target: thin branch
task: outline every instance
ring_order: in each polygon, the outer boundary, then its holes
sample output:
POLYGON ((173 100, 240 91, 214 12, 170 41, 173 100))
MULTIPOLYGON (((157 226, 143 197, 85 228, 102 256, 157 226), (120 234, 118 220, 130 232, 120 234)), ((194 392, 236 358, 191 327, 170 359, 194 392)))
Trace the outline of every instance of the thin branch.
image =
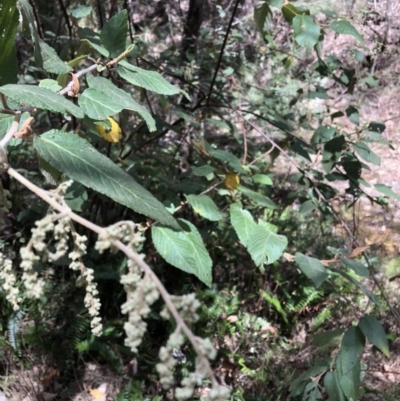
POLYGON ((207 104, 209 103, 210 99, 216 79, 217 76, 220 68, 223 56, 227 41, 232 25, 240 0, 236 0, 236 2, 233 10, 231 16, 227 29, 222 46, 216 68, 215 69, 214 73, 210 87, 207 97, 207 104))

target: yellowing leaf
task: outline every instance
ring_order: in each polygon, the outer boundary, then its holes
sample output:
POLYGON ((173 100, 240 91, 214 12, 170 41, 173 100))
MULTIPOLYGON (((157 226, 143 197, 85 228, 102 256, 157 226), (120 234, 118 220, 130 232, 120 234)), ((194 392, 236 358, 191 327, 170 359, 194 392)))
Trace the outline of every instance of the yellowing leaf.
POLYGON ((225 187, 230 190, 235 190, 239 184, 240 182, 239 176, 236 173, 232 172, 228 172, 225 176, 224 183, 225 187))
POLYGON ((107 384, 106 383, 102 383, 97 389, 91 389, 89 390, 90 394, 91 395, 93 400, 98 401, 105 401, 106 399, 107 384))
POLYGON ((118 123, 112 118, 108 116, 108 120, 109 120, 111 124, 111 128, 107 129, 101 125, 100 124, 96 124, 96 129, 101 136, 108 141, 114 143, 119 142, 122 136, 122 132, 120 127, 118 123))

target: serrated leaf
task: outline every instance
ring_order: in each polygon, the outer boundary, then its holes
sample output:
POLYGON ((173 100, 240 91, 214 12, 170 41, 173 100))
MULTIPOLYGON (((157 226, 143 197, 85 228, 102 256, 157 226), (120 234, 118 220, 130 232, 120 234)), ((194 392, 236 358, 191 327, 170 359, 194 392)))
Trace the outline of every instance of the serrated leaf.
POLYGON ((128 15, 127 10, 121 10, 118 14, 114 15, 111 19, 107 21, 102 30, 100 36, 101 41, 104 46, 109 52, 111 57, 116 57, 123 53, 126 48, 126 44, 128 28, 128 15))
POLYGON ((1 6, 2 8, 0 14, 0 47, 1 51, 0 64, 0 86, 11 83, 16 83, 18 79, 17 75, 18 69, 16 53, 15 39, 19 23, 18 19, 19 15, 16 5, 16 0, 3 0, 1 6))
POLYGON ((240 185, 239 186, 238 184, 237 189, 246 196, 253 200, 256 204, 273 209, 279 209, 278 205, 277 205, 270 199, 268 197, 240 185))
POLYGON ((355 144, 353 144, 353 146, 354 150, 358 153, 360 157, 364 159, 366 161, 379 166, 381 162, 381 158, 374 153, 368 146, 365 142, 359 142, 355 144))
POLYGON ((25 30, 29 29, 32 39, 34 43, 34 52, 35 60, 38 65, 42 67, 43 63, 40 45, 41 39, 36 28, 36 22, 33 10, 28 0, 18 0, 17 5, 20 11, 23 18, 23 24, 25 30))
POLYGON ((9 84, 2 87, 0 87, 0 92, 15 101, 28 104, 31 106, 41 109, 53 111, 53 112, 68 113, 78 118, 83 118, 84 114, 82 110, 70 101, 46 88, 42 88, 37 86, 9 84))
POLYGON ((180 228, 173 216, 168 213, 163 205, 149 192, 135 181, 131 176, 94 148, 84 139, 73 133, 67 133, 56 130, 52 130, 34 139, 34 145, 40 156, 56 168, 64 173, 70 178, 109 197, 115 201, 132 209, 137 212, 176 229, 180 228))
POLYGON ((390 355, 388 341, 384 330, 380 322, 374 317, 369 315, 364 315, 360 320, 358 326, 366 338, 386 356, 389 357, 390 355))
POLYGON ((256 26, 257 30, 262 34, 267 34, 271 26, 272 20, 272 15, 273 17, 271 10, 269 6, 269 1, 259 1, 254 7, 254 19, 256 26))
POLYGON ((55 50, 42 40, 40 43, 42 60, 44 61, 42 66, 45 71, 56 74, 66 74, 72 71, 72 68, 62 61, 57 54, 55 50))
POLYGON ((295 261, 299 266, 301 270, 314 284, 316 288, 319 288, 322 284, 327 278, 328 274, 325 267, 323 265, 318 259, 306 256, 301 253, 295 253, 295 261))
POLYGON ((62 172, 61 172, 48 163, 48 162, 41 157, 39 155, 38 159, 39 169, 43 176, 44 176, 46 184, 49 184, 55 186, 59 183, 62 176, 62 172))
POLYGON ((87 116, 93 119, 98 120, 102 120, 106 119, 110 116, 119 113, 123 109, 122 105, 102 92, 98 91, 99 90, 88 88, 79 96, 78 101, 81 108, 87 116))
POLYGON ((358 275, 364 277, 369 277, 369 272, 368 268, 361 263, 357 261, 350 259, 345 258, 341 258, 342 261, 345 266, 351 269, 358 275))
POLYGON ((400 200, 400 195, 394 192, 389 186, 382 184, 375 184, 374 186, 376 190, 386 195, 395 199, 400 200))
POLYGON ((312 49, 317 43, 319 39, 321 31, 319 25, 315 24, 313 20, 310 16, 306 15, 299 15, 294 18, 292 23, 294 31, 294 37, 296 41, 300 46, 304 46, 308 49, 312 49))
POLYGON ((186 98, 190 100, 190 96, 184 91, 175 86, 170 83, 159 73, 155 71, 151 71, 140 68, 131 64, 124 60, 119 63, 117 70, 118 74, 124 79, 128 82, 134 85, 154 92, 159 94, 168 95, 184 94, 186 98))
POLYGON ((339 34, 350 35, 354 37, 358 40, 363 44, 364 44, 364 42, 363 38, 357 30, 349 21, 345 20, 339 20, 331 22, 331 26, 332 30, 339 34))
POLYGON ((39 82, 39 87, 43 87, 48 89, 55 93, 61 90, 62 88, 58 83, 56 80, 48 79, 44 79, 39 82))
POLYGON ((250 234, 257 225, 254 221, 252 216, 248 210, 243 210, 239 204, 235 203, 230 205, 230 217, 231 223, 239 239, 244 246, 247 247, 249 240, 250 234))
POLYGON ((212 282, 212 261, 205 247, 202 239, 198 231, 194 225, 187 221, 182 219, 178 219, 182 226, 183 230, 177 232, 167 227, 157 226, 153 226, 151 231, 153 243, 160 254, 168 263, 188 273, 193 274, 201 280, 205 284, 210 287, 212 282))
POLYGON ((287 239, 285 236, 279 235, 269 230, 263 225, 256 225, 251 231, 249 235, 247 249, 256 265, 260 266, 265 263, 270 264, 279 259, 287 246, 287 239))
POLYGON ((214 201, 207 195, 185 195, 188 202, 192 207, 196 213, 200 214, 203 217, 211 221, 217 221, 222 219, 223 217, 214 201))
POLYGON ((0 140, 4 137, 10 128, 13 121, 14 121, 14 117, 13 115, 5 114, 0 114, 0 140))
MULTIPOLYGON (((114 85, 111 81, 105 78, 99 77, 93 77, 92 75, 88 75, 87 79, 90 89, 94 89, 99 92, 105 95, 108 99, 112 98, 112 103, 117 104, 124 109, 131 110, 137 112, 145 121, 148 127, 151 132, 156 130, 156 126, 155 121, 148 110, 136 102, 128 93, 114 85)), ((94 118, 90 116, 90 114, 89 117, 94 118)))

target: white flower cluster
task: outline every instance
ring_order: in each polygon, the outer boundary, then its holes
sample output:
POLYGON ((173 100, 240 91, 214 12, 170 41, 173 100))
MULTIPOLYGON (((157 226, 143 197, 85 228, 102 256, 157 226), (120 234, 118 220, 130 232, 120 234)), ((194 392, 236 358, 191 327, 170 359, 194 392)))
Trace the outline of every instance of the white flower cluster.
POLYGON ((0 253, 0 278, 3 282, 2 287, 6 294, 6 298, 12 306, 14 311, 18 311, 20 309, 19 304, 21 300, 19 297, 19 290, 16 286, 16 276, 12 266, 12 261, 9 259, 4 257, 4 255, 0 253))
POLYGON ((162 346, 159 351, 159 355, 160 363, 156 364, 156 368, 160 376, 160 382, 164 389, 168 389, 172 387, 174 383, 174 378, 173 373, 174 369, 178 362, 172 355, 172 352, 174 348, 180 349, 184 342, 183 336, 179 332, 175 332, 171 334, 166 346, 162 346))
MULTIPOLYGON (((208 366, 208 361, 215 359, 217 352, 209 339, 196 338, 198 355, 195 364, 195 371, 191 373, 181 381, 181 387, 175 389, 175 398, 179 401, 187 400, 192 397, 196 386, 200 386, 209 373, 208 366)), ((176 359, 172 355, 173 348, 180 349, 184 341, 179 329, 171 335, 166 347, 161 347, 159 354, 160 363, 155 366, 160 376, 160 381, 165 389, 170 388, 174 383, 173 370, 177 363, 176 359)), ((197 311, 201 305, 194 293, 181 296, 171 296, 171 300, 186 324, 191 324, 197 322, 199 318, 197 311)), ((211 401, 221 401, 229 398, 230 392, 228 388, 218 385, 214 385, 210 390, 206 398, 211 401)), ((165 319, 170 319, 170 314, 166 306, 160 314, 165 319)))
POLYGON ((144 320, 151 311, 151 306, 159 297, 159 293, 153 281, 144 275, 143 279, 141 270, 133 260, 128 260, 128 271, 126 275, 121 276, 121 284, 123 284, 127 296, 127 300, 121 307, 121 312, 128 315, 128 321, 123 325, 126 333, 125 345, 129 347, 133 352, 137 352, 137 348, 141 343, 144 335, 147 329, 147 324, 144 320))
MULTIPOLYGON (((121 276, 121 282, 127 295, 127 300, 121 307, 122 314, 128 314, 128 321, 123 325, 126 333, 125 345, 129 347, 133 352, 137 352, 139 346, 147 329, 147 324, 143 319, 147 317, 151 310, 151 305, 158 299, 159 295, 155 285, 149 277, 144 276, 140 268, 133 260, 129 259, 127 263, 128 271, 126 274, 121 276)), ((100 234, 95 247, 101 254, 107 249, 114 253, 118 251, 114 244, 116 240, 121 241, 136 252, 137 247, 144 241, 143 235, 136 230, 136 225, 130 221, 123 221, 109 227, 100 234)))
MULTIPOLYGON (((183 320, 189 325, 198 321, 199 320, 199 316, 197 312, 201 305, 197 299, 195 293, 190 293, 192 294, 188 294, 180 296, 171 296, 171 299, 183 320)), ((161 316, 166 319, 169 319, 169 313, 165 307, 161 314, 161 316)))
POLYGON ((43 261, 49 260, 53 261, 65 255, 68 249, 67 245, 68 237, 70 229, 69 220, 61 215, 51 214, 47 214, 43 219, 36 222, 36 228, 32 228, 32 236, 27 246, 21 248, 20 253, 22 261, 20 265, 24 272, 21 279, 26 289, 26 294, 28 298, 40 298, 43 293, 45 282, 34 269, 34 265, 41 259, 34 251, 40 254, 43 261), (55 232, 55 239, 57 240, 55 253, 50 253, 48 249, 48 245, 46 241, 47 232, 55 232), (53 222, 58 219, 56 226, 53 222))
POLYGON ((86 246, 87 236, 81 236, 75 232, 73 233, 74 243, 74 250, 67 255, 71 260, 69 267, 73 270, 82 272, 81 273, 77 280, 77 284, 81 286, 85 286, 86 292, 84 302, 89 314, 91 317, 91 331, 96 336, 100 336, 103 328, 101 321, 100 314, 101 303, 98 297, 97 283, 94 280, 94 270, 85 266, 81 259, 86 253, 87 248, 86 246))
POLYGON ((137 232, 135 223, 131 221, 122 221, 118 223, 107 228, 100 234, 96 243, 95 249, 102 253, 109 248, 112 253, 117 253, 118 249, 114 246, 113 241, 115 240, 119 240, 127 245, 133 249, 136 249, 140 243, 144 241, 143 235, 139 232, 137 232))

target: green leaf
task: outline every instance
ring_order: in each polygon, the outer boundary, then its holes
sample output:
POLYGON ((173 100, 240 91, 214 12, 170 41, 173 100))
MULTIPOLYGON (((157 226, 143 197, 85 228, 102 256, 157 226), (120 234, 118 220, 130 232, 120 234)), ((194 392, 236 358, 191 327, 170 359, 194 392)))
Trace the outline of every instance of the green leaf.
MULTIPOLYGON (((90 73, 87 77, 87 81, 89 86, 91 90, 95 90, 103 94, 102 99, 102 104, 107 103, 111 97, 113 103, 120 106, 121 108, 134 111, 138 113, 145 121, 150 131, 156 131, 156 126, 155 121, 148 110, 136 102, 128 93, 114 85, 110 80, 105 78, 99 77, 93 77, 90 73)), ((97 119, 103 119, 102 117, 97 119)))
POLYGON ((48 89, 55 93, 61 90, 62 88, 58 83, 56 80, 48 79, 44 79, 39 82, 39 87, 43 87, 48 89))
POLYGON ((346 400, 340 386, 338 376, 336 371, 332 371, 334 372, 327 372, 324 377, 324 386, 329 398, 328 397, 328 401, 346 401, 346 400))
POLYGON ((256 174, 252 176, 253 181, 256 183, 262 184, 265 185, 273 185, 273 182, 270 176, 262 174, 256 174))
POLYGON ((77 118, 83 118, 84 114, 82 110, 70 101, 46 88, 36 87, 38 86, 9 84, 2 87, 0 87, 0 92, 15 101, 21 103, 26 103, 33 107, 37 108, 66 114, 67 113, 71 114, 77 118))
POLYGON ((348 119, 356 125, 359 126, 360 123, 359 118, 359 112, 355 107, 351 106, 349 106, 346 110, 345 109, 348 119))
POLYGON ((42 40, 40 44, 43 63, 43 69, 48 72, 56 74, 66 74, 73 70, 72 68, 62 61, 57 54, 55 50, 42 40))
POLYGON ((87 116, 93 119, 98 120, 103 120, 108 118, 108 117, 118 113, 123 109, 122 105, 104 93, 97 90, 89 88, 84 91, 78 98, 79 104, 81 108, 87 116))
POLYGON ((106 57, 110 56, 108 50, 104 47, 102 45, 100 38, 98 34, 92 30, 88 28, 78 28, 77 31, 78 37, 82 40, 80 41, 88 44, 88 45, 94 49, 100 54, 105 57, 106 57))
POLYGON ((38 164, 40 172, 41 172, 45 179, 46 184, 48 184, 54 186, 58 185, 61 181, 62 173, 51 165, 45 160, 42 157, 38 156, 38 164))
POLYGON ((212 261, 205 247, 202 239, 198 231, 194 225, 187 221, 182 219, 178 219, 182 226, 183 230, 177 232, 167 227, 157 226, 153 226, 151 231, 153 243, 160 254, 168 263, 188 273, 193 274, 201 280, 205 284, 210 287, 212 282, 212 261))
POLYGON ((371 122, 368 127, 368 131, 375 132, 381 134, 385 131, 386 127, 387 126, 383 123, 379 122, 371 122))
POLYGON ((355 144, 353 144, 353 146, 354 150, 358 153, 360 157, 366 161, 379 166, 381 162, 381 158, 374 153, 368 146, 365 142, 359 142, 355 144))
POLYGON ((239 239, 243 246, 247 247, 249 242, 250 234, 257 225, 254 221, 252 216, 248 210, 243 210, 239 204, 235 203, 230 205, 230 217, 231 223, 239 239))
POLYGON ((317 43, 319 39, 321 31, 319 25, 315 24, 313 20, 310 16, 306 15, 297 15, 293 20, 294 37, 297 42, 300 46, 304 46, 308 49, 312 49, 317 43))
POLYGON ((269 1, 259 1, 254 7, 254 19, 256 26, 257 30, 262 34, 267 34, 271 26, 272 20, 272 15, 273 17, 271 10, 269 6, 269 1))
POLYGON ((103 45, 109 52, 111 57, 113 58, 118 56, 124 52, 126 48, 126 44, 128 28, 127 20, 128 16, 127 10, 122 10, 117 14, 112 17, 104 26, 100 34, 100 38, 103 45))
POLYGON ((339 337, 343 335, 344 331, 344 330, 340 328, 338 329, 321 332, 316 334, 313 339, 312 342, 313 345, 321 347, 328 345, 339 337))
POLYGON ((223 217, 218 208, 214 202, 209 196, 205 195, 185 195, 188 202, 192 207, 195 211, 195 212, 199 214, 203 217, 211 221, 217 221, 222 219, 223 217))
POLYGON ((0 86, 11 83, 16 83, 18 79, 17 75, 18 69, 16 53, 15 39, 19 23, 19 14, 16 5, 16 0, 3 0, 1 5, 0 18, 0 47, 1 51, 0 64, 0 86))
POLYGON ((88 199, 88 194, 85 187, 81 184, 77 182, 73 182, 73 183, 67 190, 65 194, 64 199, 67 205, 73 210, 79 212, 83 212, 83 206, 88 199))
POLYGON ((67 12, 67 14, 77 19, 83 18, 87 16, 93 11, 93 7, 92 6, 88 6, 78 5, 79 6, 72 7, 68 7, 67 12))
POLYGON ((287 246, 287 239, 285 236, 279 235, 269 230, 263 225, 257 225, 250 231, 248 240, 247 249, 256 265, 260 267, 263 263, 270 264, 279 259, 282 255, 287 246))
POLYGON ((312 143, 323 143, 327 142, 332 139, 335 135, 337 131, 336 128, 329 126, 324 125, 320 125, 315 131, 312 137, 311 142, 312 143))
POLYGON ((288 4, 283 5, 282 10, 283 16, 292 26, 293 20, 296 16, 303 15, 308 15, 310 14, 309 10, 298 8, 291 3, 286 3, 288 4))
POLYGON ((376 190, 386 195, 395 199, 400 200, 400 195, 394 192, 389 186, 382 184, 376 184, 374 186, 376 190))
POLYGON ((341 258, 341 260, 345 266, 351 269, 358 275, 364 277, 369 277, 369 272, 368 268, 361 263, 357 261, 351 259, 341 258))
POLYGON ((259 205, 270 208, 271 209, 279 209, 278 205, 275 204, 272 200, 265 196, 259 193, 249 189, 241 185, 237 185, 237 189, 246 196, 251 199, 259 205))
POLYGON ((205 145, 207 153, 212 157, 221 161, 228 164, 235 172, 244 174, 246 173, 242 166, 241 161, 233 154, 229 152, 223 150, 217 149, 212 148, 209 144, 205 142, 205 145))
POLYGON ((333 21, 331 24, 331 29, 335 31, 335 32, 339 34, 350 35, 354 37, 358 40, 364 45, 364 41, 362 36, 357 30, 349 21, 345 20, 336 20, 338 21, 333 21))
POLYGON ((124 60, 119 63, 117 70, 118 74, 124 79, 128 82, 134 85, 154 92, 160 94, 166 95, 170 95, 183 94, 190 101, 190 96, 184 91, 175 86, 170 83, 159 73, 155 71, 151 71, 140 68, 131 64, 124 60))
POLYGON ((297 252, 295 255, 295 260, 304 274, 310 279, 312 280, 316 288, 320 287, 325 280, 327 279, 328 275, 327 271, 323 265, 318 259, 307 256, 297 252))
POLYGON ((195 176, 201 176, 199 177, 206 176, 215 172, 215 168, 209 165, 203 165, 203 166, 196 167, 198 166, 191 166, 191 170, 195 176))
POLYGON ((269 0, 269 5, 272 7, 281 8, 284 2, 284 0, 269 0))
POLYGON ((41 44, 41 39, 38 32, 36 28, 36 21, 33 10, 28 0, 18 0, 17 5, 23 18, 24 31, 25 30, 29 29, 35 47, 34 50, 34 55, 36 63, 41 67, 43 66, 43 61, 41 53, 40 42, 41 44))
POLYGON ((360 376, 360 358, 365 346, 365 338, 361 331, 357 327, 351 326, 345 333, 342 339, 341 347, 337 357, 336 364, 338 371, 338 375, 340 386, 342 390, 348 399, 353 398, 354 400, 358 399, 360 376))
POLYGON ((109 197, 115 201, 132 209, 137 212, 176 229, 180 228, 173 216, 168 213, 163 205, 153 195, 140 185, 129 175, 105 156, 92 147, 86 140, 73 133, 67 133, 56 130, 52 130, 34 139, 34 145, 40 156, 53 166, 64 173, 70 178, 109 197))
POLYGON ((384 330, 380 322, 375 318, 369 315, 364 315, 360 320, 358 326, 366 338, 386 356, 389 357, 390 355, 389 347, 387 338, 384 330))
POLYGON ((299 214, 307 215, 317 208, 317 206, 312 200, 308 200, 304 202, 303 202, 300 207, 299 210, 299 214))

